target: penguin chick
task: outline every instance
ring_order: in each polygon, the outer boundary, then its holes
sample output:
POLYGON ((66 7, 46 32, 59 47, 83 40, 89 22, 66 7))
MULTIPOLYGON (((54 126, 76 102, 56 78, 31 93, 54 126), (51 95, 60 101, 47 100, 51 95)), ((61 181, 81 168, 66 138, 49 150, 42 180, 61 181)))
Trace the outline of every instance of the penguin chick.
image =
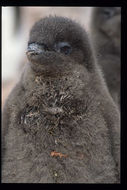
POLYGON ((92 38, 96 54, 98 57, 98 63, 102 70, 104 74, 104 77, 108 86, 110 92, 114 100, 118 106, 119 108, 120 102, 120 75, 121 63, 120 65, 121 47, 120 45, 121 41, 121 8, 119 7, 97 7, 93 9, 91 23, 91 38, 92 38))
POLYGON ((3 117, 2 166, 2 181, 5 183, 70 183, 119 183, 119 148, 120 144, 119 129, 119 113, 108 91, 96 62, 91 45, 85 31, 78 23, 67 18, 50 16, 42 19, 36 23, 31 30, 27 51, 28 62, 22 74, 20 81, 13 90, 8 99, 4 108, 3 117))

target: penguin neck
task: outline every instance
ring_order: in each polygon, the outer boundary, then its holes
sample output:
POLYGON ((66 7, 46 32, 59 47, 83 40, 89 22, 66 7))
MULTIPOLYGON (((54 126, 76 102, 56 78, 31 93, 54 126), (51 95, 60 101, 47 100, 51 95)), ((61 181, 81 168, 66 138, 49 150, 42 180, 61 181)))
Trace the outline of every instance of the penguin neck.
POLYGON ((22 76, 22 83, 25 89, 30 92, 31 91, 40 91, 40 93, 45 94, 52 94, 53 96, 61 94, 71 95, 77 99, 78 96, 80 98, 83 94, 84 93, 83 90, 88 83, 89 81, 89 76, 87 72, 88 72, 83 65, 79 65, 75 68, 72 68, 72 70, 70 72, 66 73, 64 71, 63 75, 38 75, 34 72, 32 70, 30 67, 27 67, 27 69, 25 69, 25 71, 22 76))

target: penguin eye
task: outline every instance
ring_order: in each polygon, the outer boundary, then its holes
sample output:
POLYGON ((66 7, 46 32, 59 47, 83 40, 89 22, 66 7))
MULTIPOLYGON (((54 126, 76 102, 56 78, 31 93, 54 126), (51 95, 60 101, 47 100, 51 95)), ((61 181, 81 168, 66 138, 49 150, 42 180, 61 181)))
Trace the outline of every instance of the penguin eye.
POLYGON ((114 10, 113 8, 105 8, 103 11, 104 16, 107 18, 112 18, 110 17, 114 16, 115 11, 114 10))
POLYGON ((60 48, 60 52, 66 54, 66 55, 70 54, 71 50, 71 47, 66 45, 60 48))
POLYGON ((65 42, 60 42, 57 44, 55 44, 55 49, 56 51, 64 54, 67 55, 71 53, 71 47, 69 43, 65 42))

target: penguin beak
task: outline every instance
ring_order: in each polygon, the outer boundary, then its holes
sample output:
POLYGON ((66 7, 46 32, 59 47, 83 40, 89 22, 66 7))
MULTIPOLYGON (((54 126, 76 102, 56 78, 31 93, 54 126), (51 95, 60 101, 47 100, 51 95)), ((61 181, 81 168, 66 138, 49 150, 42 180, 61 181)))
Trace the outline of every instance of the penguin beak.
POLYGON ((30 43, 29 45, 28 43, 27 51, 26 52, 27 56, 32 55, 38 55, 44 52, 45 50, 44 49, 44 45, 42 45, 35 43, 30 43))

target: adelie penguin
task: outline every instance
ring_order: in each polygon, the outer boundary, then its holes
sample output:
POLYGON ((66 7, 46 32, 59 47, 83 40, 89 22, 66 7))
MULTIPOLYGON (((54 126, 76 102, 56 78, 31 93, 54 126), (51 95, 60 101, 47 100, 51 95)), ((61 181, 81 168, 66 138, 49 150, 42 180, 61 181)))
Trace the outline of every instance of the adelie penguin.
POLYGON ((119 7, 95 7, 97 8, 93 8, 90 29, 91 27, 91 36, 95 50, 96 54, 98 58, 98 63, 102 70, 106 82, 109 90, 116 104, 120 107, 120 80, 121 60, 121 8, 119 7))
POLYGON ((91 45, 85 31, 78 23, 67 18, 49 16, 38 21, 33 27, 30 33, 27 52, 28 62, 22 74, 20 81, 13 90, 9 96, 4 108, 3 117, 2 166, 2 182, 7 183, 119 183, 119 167, 120 145, 120 128, 119 113, 108 91, 96 62, 91 45))

